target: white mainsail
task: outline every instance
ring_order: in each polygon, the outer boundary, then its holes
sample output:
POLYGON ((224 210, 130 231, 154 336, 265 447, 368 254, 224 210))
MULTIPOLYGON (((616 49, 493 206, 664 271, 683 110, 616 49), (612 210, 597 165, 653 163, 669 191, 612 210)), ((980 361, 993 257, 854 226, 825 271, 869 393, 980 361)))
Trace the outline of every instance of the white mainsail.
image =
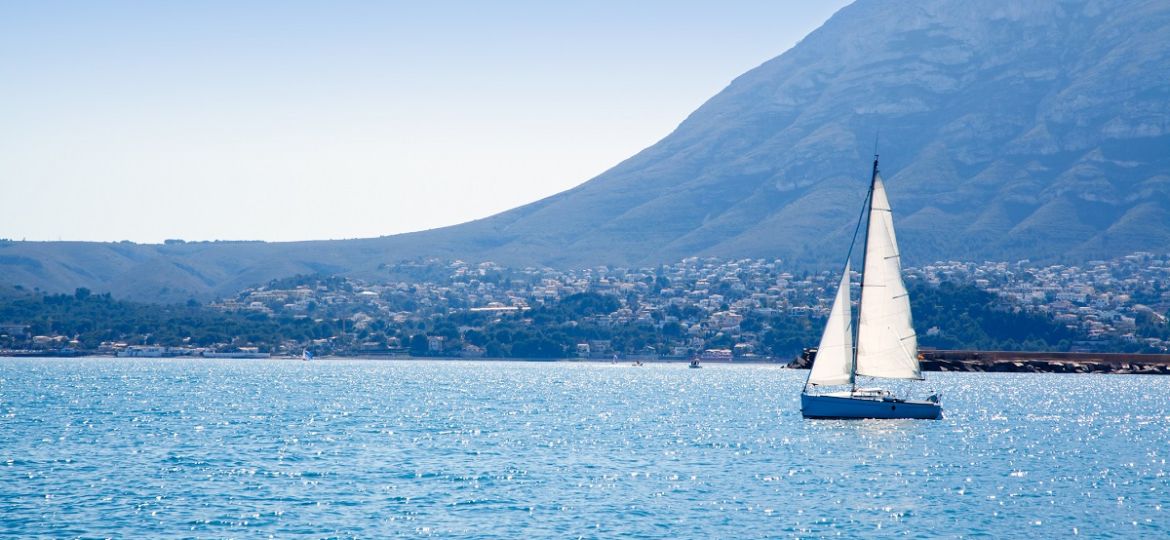
POLYGON ((908 295, 902 278, 900 258, 892 221, 892 214, 881 177, 875 172, 867 233, 863 283, 858 327, 856 371, 857 375, 897 379, 922 379, 918 358, 917 338, 913 328, 908 295))
POLYGON ((808 380, 808 384, 821 385, 838 385, 851 383, 853 379, 852 372, 853 353, 852 338, 852 312, 850 304, 850 265, 847 263, 822 336, 808 380))

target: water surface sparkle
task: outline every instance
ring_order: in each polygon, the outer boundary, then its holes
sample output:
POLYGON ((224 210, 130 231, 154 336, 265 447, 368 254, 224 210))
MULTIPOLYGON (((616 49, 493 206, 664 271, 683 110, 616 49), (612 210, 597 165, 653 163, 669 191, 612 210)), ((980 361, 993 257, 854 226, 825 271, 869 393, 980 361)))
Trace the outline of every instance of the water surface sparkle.
POLYGON ((674 365, 410 361, 286 361, 106 359, 0 359, 0 537, 308 536, 345 538, 414 535, 473 538, 570 537, 692 538, 862 536, 991 537, 1160 537, 1170 533, 1164 507, 1169 499, 1166 458, 1170 432, 1170 378, 1149 376, 931 373, 927 385, 942 391, 946 417, 940 421, 807 421, 800 418, 798 394, 806 372, 763 366, 708 365, 700 371, 674 365))

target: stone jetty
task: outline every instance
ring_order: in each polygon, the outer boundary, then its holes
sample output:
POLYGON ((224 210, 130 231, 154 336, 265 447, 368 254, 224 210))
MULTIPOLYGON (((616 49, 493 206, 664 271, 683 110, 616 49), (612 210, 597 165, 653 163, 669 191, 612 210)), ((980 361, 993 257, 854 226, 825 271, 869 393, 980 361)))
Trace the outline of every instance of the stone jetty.
MULTIPOLYGON (((923 371, 990 372, 1074 373, 1149 374, 1170 375, 1170 354, 1091 353, 1069 352, 972 351, 968 350, 934 350, 926 349, 920 351, 920 360, 923 371)), ((815 357, 816 349, 805 349, 801 356, 788 365, 792 368, 807 369, 815 357)))

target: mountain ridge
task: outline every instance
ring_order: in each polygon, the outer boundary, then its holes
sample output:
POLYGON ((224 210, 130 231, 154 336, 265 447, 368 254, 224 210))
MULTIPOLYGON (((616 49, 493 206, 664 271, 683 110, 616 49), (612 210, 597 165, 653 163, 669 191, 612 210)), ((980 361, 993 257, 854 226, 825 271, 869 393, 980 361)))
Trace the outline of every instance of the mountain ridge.
POLYGON ((67 291, 77 285, 139 299, 207 298, 288 274, 324 271, 376 276, 380 264, 423 256, 556 266, 601 264, 650 265, 694 255, 783 258, 799 265, 840 264, 864 197, 874 139, 880 136, 881 161, 907 264, 943 259, 1080 261, 1166 247, 1170 236, 1170 82, 1169 5, 1147 0, 994 1, 860 1, 845 7, 788 51, 743 74, 684 119, 671 134, 591 180, 566 191, 491 217, 450 227, 374 239, 279 243, 194 243, 156 246, 62 243, 9 243, 0 248, 0 282, 67 291))

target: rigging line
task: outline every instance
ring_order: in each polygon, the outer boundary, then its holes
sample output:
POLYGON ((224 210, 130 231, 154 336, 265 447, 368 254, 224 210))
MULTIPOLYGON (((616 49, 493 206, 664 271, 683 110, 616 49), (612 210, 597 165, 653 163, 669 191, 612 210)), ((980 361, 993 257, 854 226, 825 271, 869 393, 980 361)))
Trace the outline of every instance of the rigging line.
POLYGON ((863 220, 872 195, 872 187, 863 201, 863 203, 851 242, 846 258, 847 263, 851 258, 861 226, 863 220))
MULTIPOLYGON (((879 166, 878 156, 875 152, 869 188, 867 193, 866 202, 863 206, 863 214, 868 210, 866 243, 862 253, 861 294, 859 298, 856 323, 853 329, 853 351, 850 371, 851 387, 851 392, 856 392, 857 388, 856 378, 859 348, 861 311, 865 288, 866 274, 865 268, 869 247, 870 226, 873 219, 872 206, 879 166)), ((856 240, 856 236, 861 224, 860 217, 854 237, 854 243, 856 240)), ((850 245, 850 255, 854 246, 850 245)))

